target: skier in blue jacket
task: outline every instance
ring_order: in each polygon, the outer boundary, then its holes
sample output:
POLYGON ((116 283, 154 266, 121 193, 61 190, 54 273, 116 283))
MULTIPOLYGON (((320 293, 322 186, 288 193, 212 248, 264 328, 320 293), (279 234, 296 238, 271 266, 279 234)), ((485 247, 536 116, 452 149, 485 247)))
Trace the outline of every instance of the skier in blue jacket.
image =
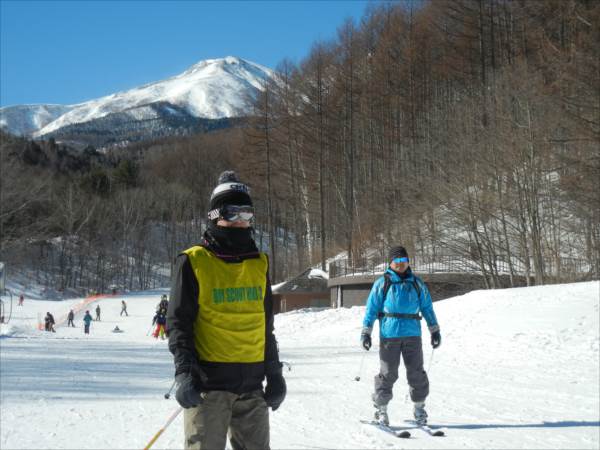
POLYGON ((368 351, 372 346, 371 335, 374 322, 379 318, 380 332, 380 372, 375 378, 375 391, 372 396, 375 409, 375 419, 385 425, 390 425, 386 407, 393 396, 392 391, 393 386, 398 377, 398 370, 401 355, 405 364, 411 399, 414 404, 414 417, 418 424, 427 424, 427 415, 425 408, 425 400, 429 392, 429 381, 423 366, 423 355, 421 335, 421 314, 427 323, 431 336, 431 345, 435 350, 441 343, 441 335, 429 292, 424 282, 412 273, 409 263, 408 253, 404 247, 399 246, 390 248, 389 256, 390 265, 382 277, 375 281, 368 297, 361 338, 362 347, 368 351))

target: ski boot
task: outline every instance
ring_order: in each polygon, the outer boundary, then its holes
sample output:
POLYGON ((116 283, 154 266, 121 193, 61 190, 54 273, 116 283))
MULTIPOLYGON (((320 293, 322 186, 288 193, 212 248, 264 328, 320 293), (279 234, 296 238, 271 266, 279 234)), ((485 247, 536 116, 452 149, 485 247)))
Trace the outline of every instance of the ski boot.
POLYGON ((428 416, 426 411, 425 410, 425 403, 423 402, 414 402, 414 406, 413 415, 414 413, 415 422, 419 425, 426 425, 427 423, 428 416))
POLYGON ((374 416, 375 420, 376 421, 382 425, 387 426, 389 426, 389 420, 387 412, 387 405, 373 405, 376 409, 374 416))

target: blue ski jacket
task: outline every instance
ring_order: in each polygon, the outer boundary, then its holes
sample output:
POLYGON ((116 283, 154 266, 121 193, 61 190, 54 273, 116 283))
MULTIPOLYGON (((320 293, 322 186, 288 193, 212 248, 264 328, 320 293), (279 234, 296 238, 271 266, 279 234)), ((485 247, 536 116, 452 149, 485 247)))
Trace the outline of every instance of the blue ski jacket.
POLYGON ((93 320, 92 316, 88 313, 86 315, 85 313, 83 320, 85 324, 89 326, 90 324, 93 320))
POLYGON ((392 282, 385 298, 383 298, 383 292, 385 280, 384 276, 377 279, 373 285, 367 300, 366 311, 363 323, 363 331, 370 335, 376 319, 380 318, 380 339, 390 339, 413 336, 421 336, 421 325, 419 320, 409 318, 387 317, 380 317, 380 313, 413 314, 421 313, 432 333, 440 329, 434 311, 430 294, 424 282, 418 277, 413 275, 410 266, 402 277, 390 268, 385 271, 392 282), (420 295, 415 286, 415 281, 420 289, 420 295))

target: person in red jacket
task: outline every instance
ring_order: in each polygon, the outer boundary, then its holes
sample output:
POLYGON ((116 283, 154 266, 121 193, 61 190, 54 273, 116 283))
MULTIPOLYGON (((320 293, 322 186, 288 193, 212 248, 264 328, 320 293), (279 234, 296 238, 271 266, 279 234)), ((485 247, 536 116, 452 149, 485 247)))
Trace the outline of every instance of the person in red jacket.
POLYGON ((165 339, 166 327, 167 320, 166 319, 166 313, 162 310, 158 311, 153 318, 153 325, 156 324, 156 328, 153 334, 153 338, 158 338, 160 334, 161 339, 165 339))

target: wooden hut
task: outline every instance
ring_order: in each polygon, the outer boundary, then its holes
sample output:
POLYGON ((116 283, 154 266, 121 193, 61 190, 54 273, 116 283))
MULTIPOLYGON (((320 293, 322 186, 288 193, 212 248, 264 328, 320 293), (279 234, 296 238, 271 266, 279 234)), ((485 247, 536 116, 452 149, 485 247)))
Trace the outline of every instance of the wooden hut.
POLYGON ((304 308, 327 307, 331 307, 331 299, 330 290, 327 285, 328 279, 327 273, 317 269, 309 269, 289 281, 273 286, 273 299, 274 313, 285 312, 304 308))

